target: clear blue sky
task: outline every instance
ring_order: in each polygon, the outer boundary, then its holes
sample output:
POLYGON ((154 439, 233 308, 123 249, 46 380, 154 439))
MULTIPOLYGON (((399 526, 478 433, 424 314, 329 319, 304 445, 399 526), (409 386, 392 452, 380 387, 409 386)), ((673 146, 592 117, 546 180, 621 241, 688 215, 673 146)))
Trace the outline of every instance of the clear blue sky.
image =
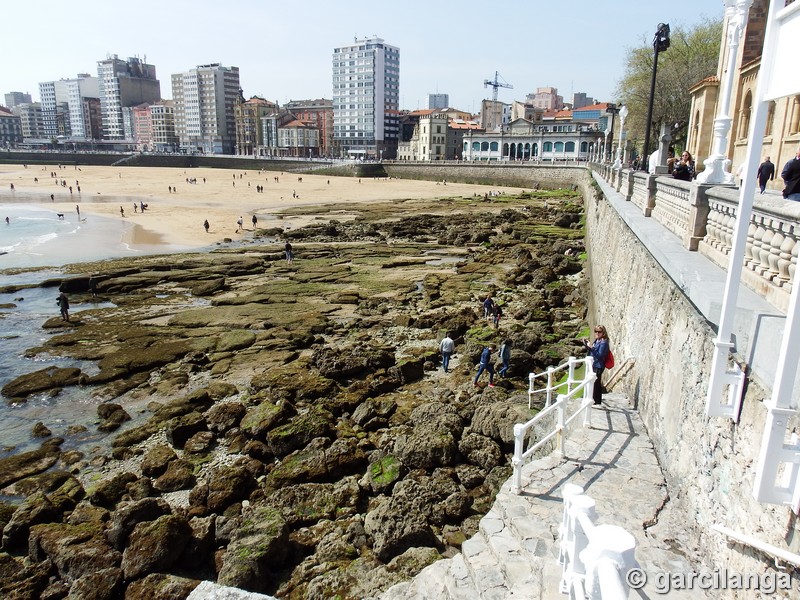
POLYGON ((115 3, 104 0, 32 0, 3 3, 0 42, 0 96, 11 91, 29 92, 38 100, 38 82, 75 77, 79 71, 97 75, 97 61, 111 54, 142 57, 155 66, 164 98, 171 97, 170 75, 213 61, 239 68, 244 96, 258 95, 278 102, 332 96, 331 59, 333 48, 350 44, 355 36, 362 38, 377 35, 400 50, 401 109, 425 108, 428 93, 449 93, 451 106, 477 113, 482 99, 491 97, 492 89, 483 86, 484 79, 493 79, 496 70, 513 89, 499 89, 500 101, 521 100, 537 87, 554 86, 568 102, 574 92, 583 92, 602 101, 616 101, 612 94, 621 76, 626 49, 651 40, 659 22, 691 25, 704 17, 721 18, 724 6, 720 0, 572 0, 568 2, 489 3, 465 0, 459 2, 407 0, 388 4, 371 0, 311 0, 295 3, 266 0, 171 0, 153 3, 115 3))

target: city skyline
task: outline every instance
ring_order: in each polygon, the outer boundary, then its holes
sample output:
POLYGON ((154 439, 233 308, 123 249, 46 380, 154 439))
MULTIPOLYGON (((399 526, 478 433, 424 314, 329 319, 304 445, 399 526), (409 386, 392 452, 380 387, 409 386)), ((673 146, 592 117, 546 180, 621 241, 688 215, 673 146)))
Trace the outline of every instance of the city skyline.
POLYGON ((190 4, 179 2, 159 6, 158 19, 136 20, 125 26, 96 0, 75 0, 70 11, 56 10, 60 5, 51 0, 15 3, 3 9, 6 23, 26 23, 37 14, 34 40, 29 27, 9 27, 0 40, 1 55, 18 59, 4 60, 0 72, 0 93, 27 92, 40 101, 38 84, 86 73, 97 76, 97 62, 115 53, 122 60, 135 56, 155 66, 163 98, 172 98, 170 76, 210 62, 240 69, 243 94, 280 102, 332 96, 331 59, 334 48, 374 35, 400 50, 400 109, 425 109, 428 93, 449 93, 451 106, 477 114, 482 100, 492 96, 492 88, 482 84, 497 72, 513 89, 499 88, 500 101, 521 100, 538 87, 553 86, 569 102, 574 92, 584 92, 600 101, 616 101, 612 94, 623 72, 626 49, 648 43, 659 22, 690 26, 705 18, 721 18, 723 9, 720 0, 676 0, 670 4, 640 3, 619 8, 620 3, 609 0, 578 0, 566 11, 551 4, 537 3, 514 14, 486 15, 485 6, 472 1, 435 6, 443 14, 433 19, 430 5, 411 0, 390 14, 363 0, 354 0, 346 5, 313 2, 306 14, 286 14, 281 4, 266 1, 256 6, 240 0, 227 3, 224 14, 211 0, 199 0, 190 4))

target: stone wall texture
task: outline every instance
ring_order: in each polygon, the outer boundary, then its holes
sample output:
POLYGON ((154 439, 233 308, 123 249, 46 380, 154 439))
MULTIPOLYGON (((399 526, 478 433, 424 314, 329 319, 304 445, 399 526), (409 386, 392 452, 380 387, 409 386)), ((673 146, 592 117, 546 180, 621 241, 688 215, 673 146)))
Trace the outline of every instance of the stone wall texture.
POLYGON ((697 553, 703 567, 709 569, 727 567, 730 571, 762 573, 773 561, 765 554, 739 544, 731 544, 711 527, 717 523, 795 553, 800 550, 797 521, 790 508, 760 503, 753 498, 752 491, 766 413, 763 403, 770 393, 751 380, 748 384, 739 425, 727 418, 705 417, 705 402, 715 334, 711 324, 704 319, 652 257, 644 243, 638 240, 601 193, 594 197, 587 195, 587 243, 591 284, 590 321, 606 325, 618 365, 629 356, 636 363, 616 384, 615 392, 624 391, 641 413, 668 483, 670 502, 677 502, 696 531, 697 553))

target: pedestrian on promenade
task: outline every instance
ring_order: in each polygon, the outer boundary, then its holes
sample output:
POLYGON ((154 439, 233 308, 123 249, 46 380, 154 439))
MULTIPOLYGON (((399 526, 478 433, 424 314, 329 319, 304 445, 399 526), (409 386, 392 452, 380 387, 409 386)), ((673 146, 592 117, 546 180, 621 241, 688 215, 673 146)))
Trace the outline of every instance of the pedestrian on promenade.
POLYGON ((781 175, 786 186, 783 191, 783 197, 789 200, 800 201, 800 147, 798 147, 795 157, 787 162, 782 171, 781 175))
POLYGON ((500 346, 499 356, 502 362, 502 367, 497 371, 501 378, 505 378, 508 370, 510 366, 511 355, 511 351, 513 343, 509 338, 500 346))
POLYGON ((293 251, 292 246, 288 240, 287 240, 285 244, 285 256, 287 263, 287 264, 291 264, 293 261, 293 251))
POLYGON ((491 344, 485 347, 482 351, 478 367, 478 371, 472 384, 477 387, 478 385, 478 380, 484 371, 489 371, 489 387, 495 387, 493 383, 494 373, 495 375, 494 367, 491 361, 491 355, 494 349, 491 344))
POLYGON ((57 298, 57 303, 60 308, 60 313, 63 320, 69 322, 69 302, 68 298, 64 292, 61 292, 57 298))
POLYGON ((673 178, 686 181, 691 181, 695 175, 695 163, 691 155, 688 151, 685 151, 681 154, 680 159, 675 161, 672 173, 673 178))
POLYGON ((448 374, 450 359, 454 351, 454 342, 451 338, 449 333, 446 333, 444 338, 440 341, 440 351, 442 358, 442 364, 444 372, 448 374))
POLYGON ((765 161, 758 166, 757 177, 759 182, 760 192, 762 195, 765 191, 768 180, 774 180, 775 169, 774 164, 770 162, 770 157, 766 157, 765 161))
POLYGON ((584 340, 584 344, 588 355, 592 357, 592 368, 596 375, 593 390, 593 398, 595 406, 602 403, 602 385, 601 380, 610 350, 608 335, 605 327, 601 325, 597 325, 594 329, 594 341, 584 340))
POLYGON ((495 303, 490 292, 486 297, 483 302, 484 316, 487 320, 493 318, 495 303))

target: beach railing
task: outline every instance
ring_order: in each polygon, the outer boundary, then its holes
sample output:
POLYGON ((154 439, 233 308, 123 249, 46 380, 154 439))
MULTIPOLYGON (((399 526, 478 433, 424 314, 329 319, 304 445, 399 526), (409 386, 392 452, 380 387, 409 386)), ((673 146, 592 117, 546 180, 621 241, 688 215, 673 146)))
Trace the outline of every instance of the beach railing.
MULTIPOLYGON (((577 359, 573 357, 569 357, 567 361, 555 367, 549 367, 546 371, 537 374, 529 373, 529 402, 528 407, 532 408, 533 398, 538 395, 544 395, 545 399, 543 403, 544 408, 548 407, 552 404, 554 395, 563 391, 568 395, 578 382, 575 377, 576 370, 585 362, 585 359, 577 359), (566 380, 556 383, 558 377, 566 371, 567 376, 566 380), (544 387, 536 388, 537 382, 543 381, 544 387)), ((591 372, 591 363, 589 363, 589 369, 591 372)))
POLYGON ((624 600, 629 597, 628 573, 640 568, 635 558, 635 537, 621 527, 612 525, 596 525, 597 515, 594 499, 585 494, 583 488, 575 484, 567 483, 562 490, 564 510, 559 531, 560 543, 559 562, 562 566, 562 577, 560 583, 560 592, 567 595, 572 600, 624 600))
POLYGON ((564 389, 567 393, 560 393, 554 403, 549 404, 534 417, 525 423, 519 423, 514 426, 515 446, 512 461, 513 472, 511 489, 512 493, 519 494, 522 487, 522 467, 541 447, 555 439, 555 450, 563 455, 565 442, 572 422, 582 416, 584 428, 590 426, 591 422, 592 391, 596 375, 592 369, 592 358, 577 359, 571 356, 567 362, 544 373, 530 376, 531 390, 535 380, 544 376, 548 377, 548 387, 530 393, 545 391, 549 399, 555 390, 564 389), (546 430, 543 436, 526 449, 526 443, 534 439, 533 430, 538 426, 546 430), (568 375, 566 381, 557 384, 553 384, 553 374, 567 369, 568 375), (575 378, 576 369, 580 364, 584 364, 584 376, 579 382, 575 378), (570 415, 569 411, 571 401, 579 398, 579 404, 570 415), (549 427, 544 423, 550 423, 549 427))

